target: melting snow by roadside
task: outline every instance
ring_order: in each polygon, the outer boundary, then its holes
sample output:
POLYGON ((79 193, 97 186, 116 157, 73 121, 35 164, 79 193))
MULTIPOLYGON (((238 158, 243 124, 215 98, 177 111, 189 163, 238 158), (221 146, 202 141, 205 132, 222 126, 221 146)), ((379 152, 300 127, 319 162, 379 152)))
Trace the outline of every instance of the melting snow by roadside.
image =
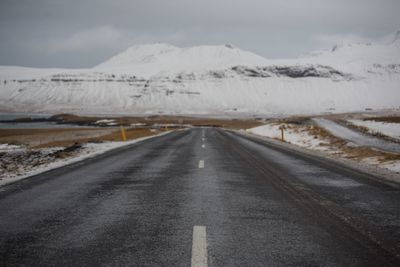
POLYGON ((23 148, 19 146, 15 145, 5 144, 0 144, 0 154, 1 152, 16 151, 23 150, 23 148))
POLYGON ((400 140, 400 123, 394 123, 375 121, 367 120, 369 121, 361 120, 349 120, 349 122, 357 126, 359 126, 366 127, 371 134, 379 133, 387 136, 393 138, 400 140))
POLYGON ((88 143, 76 150, 76 153, 72 153, 65 157, 58 157, 56 152, 61 152, 65 151, 64 148, 50 148, 31 150, 18 146, 6 144, 0 144, 0 186, 1 186, 45 172, 54 169, 90 158, 106 152, 113 149, 124 146, 129 145, 145 140, 170 133, 171 132, 165 132, 160 134, 136 139, 125 142, 114 142, 92 143, 88 143))
POLYGON ((375 137, 371 137, 355 131, 329 120, 317 118, 314 118, 313 121, 315 121, 320 127, 324 128, 335 136, 336 136, 342 139, 347 140, 361 146, 366 146, 371 147, 385 151, 396 153, 400 153, 400 145, 396 143, 389 142, 375 137))
POLYGON ((361 161, 362 162, 365 164, 376 166, 379 166, 380 168, 384 168, 392 171, 398 173, 400 173, 400 162, 399 160, 395 160, 383 162, 380 161, 378 157, 368 157, 370 158, 366 158, 361 161))
MULTIPOLYGON (((308 127, 304 126, 291 126, 287 125, 284 134, 284 138, 286 142, 303 147, 312 149, 321 150, 326 150, 329 143, 329 141, 321 138, 315 135, 311 135, 308 127)), ((273 124, 269 124, 253 128, 248 130, 248 132, 262 136, 264 136, 275 139, 281 139, 281 131, 279 128, 282 124, 275 123, 273 124)))
MULTIPOLYGON (((396 173, 400 173, 400 161, 397 153, 391 153, 383 152, 366 147, 359 147, 353 143, 348 142, 353 133, 353 130, 347 134, 348 129, 344 127, 345 131, 340 131, 340 136, 336 131, 330 135, 320 127, 311 125, 307 123, 308 124, 287 124, 284 135, 285 142, 311 150, 323 152, 326 156, 343 159, 355 160, 370 167, 383 168, 396 173), (341 139, 340 137, 345 137, 345 139, 341 139), (339 136, 335 138, 333 135, 339 136)), ((268 124, 250 129, 247 130, 247 132, 261 136, 281 140, 281 132, 279 128, 282 124, 278 123, 268 123, 268 124)), ((341 130, 343 128, 337 128, 341 130)))

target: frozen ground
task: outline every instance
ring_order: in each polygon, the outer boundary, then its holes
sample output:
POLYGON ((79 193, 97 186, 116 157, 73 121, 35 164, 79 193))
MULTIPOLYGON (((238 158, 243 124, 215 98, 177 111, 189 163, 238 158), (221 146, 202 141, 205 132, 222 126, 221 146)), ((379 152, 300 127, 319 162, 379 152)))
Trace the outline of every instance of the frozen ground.
MULTIPOLYGON (((352 137, 353 131, 349 133, 346 131, 340 131, 340 135, 337 135, 334 139, 330 136, 325 135, 318 131, 318 127, 312 125, 290 124, 285 124, 287 129, 285 131, 284 136, 285 142, 308 149, 321 152, 329 156, 342 159, 349 158, 352 160, 356 160, 361 163, 378 168, 383 168, 396 173, 400 173, 400 160, 399 160, 392 156, 397 154, 385 154, 385 152, 372 151, 365 153, 360 147, 360 151, 357 151, 357 146, 350 142, 345 142, 348 138, 342 139, 339 137, 341 136, 348 137, 352 137)), ((282 124, 280 123, 268 123, 268 124, 246 130, 247 132, 261 136, 281 140, 281 132, 279 128, 282 124)))
MULTIPOLYGON (((314 136, 310 134, 309 129, 305 126, 294 126, 286 125, 286 129, 284 132, 284 140, 289 143, 303 147, 312 149, 321 150, 326 150, 330 140, 323 139, 320 137, 314 136)), ((281 130, 278 128, 283 124, 275 123, 269 124, 253 128, 247 131, 261 136, 264 136, 275 139, 281 139, 281 130)))
POLYGON ((400 144, 395 143, 380 139, 380 138, 368 136, 366 135, 348 128, 330 120, 319 118, 314 118, 313 121, 319 126, 325 129, 335 136, 353 143, 357 145, 362 146, 372 147, 380 150, 397 153, 400 153, 400 144))
POLYGON ((0 153, 9 152, 13 152, 23 150, 25 149, 21 147, 16 145, 4 144, 0 144, 0 153))
POLYGON ((393 123, 376 121, 366 120, 349 120, 349 122, 357 126, 361 126, 367 128, 369 132, 373 134, 377 133, 382 134, 386 136, 400 140, 400 123, 393 123))
POLYGON ((81 147, 55 148, 29 149, 19 146, 4 144, 0 144, 0 186, 4 185, 53 169, 73 163, 95 156, 116 148, 132 144, 151 138, 169 133, 168 131, 160 134, 141 138, 125 142, 115 142, 87 143, 81 147))
POLYGON ((362 160, 360 161, 363 163, 374 166, 379 166, 380 168, 384 168, 392 171, 398 173, 400 173, 400 162, 399 160, 395 160, 383 162, 377 157, 370 157, 362 160))

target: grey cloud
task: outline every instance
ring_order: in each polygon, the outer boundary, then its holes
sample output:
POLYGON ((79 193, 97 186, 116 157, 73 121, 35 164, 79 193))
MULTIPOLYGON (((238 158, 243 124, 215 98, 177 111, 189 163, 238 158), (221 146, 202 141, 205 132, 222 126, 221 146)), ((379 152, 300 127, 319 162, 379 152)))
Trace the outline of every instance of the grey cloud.
POLYGON ((247 49, 269 58, 292 57, 343 39, 377 39, 400 28, 400 17, 397 12, 400 8, 400 0, 247 0, 82 0, 17 0, 0 0, 0 64, 48 67, 90 67, 133 44, 151 42, 169 42, 179 46, 232 43, 243 49, 247 49))

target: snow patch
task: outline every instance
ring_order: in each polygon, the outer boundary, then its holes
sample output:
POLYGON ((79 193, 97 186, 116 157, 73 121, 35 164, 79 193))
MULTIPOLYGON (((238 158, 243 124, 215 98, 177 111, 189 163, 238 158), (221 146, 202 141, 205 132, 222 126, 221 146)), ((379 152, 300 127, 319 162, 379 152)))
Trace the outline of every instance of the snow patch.
POLYGON ((362 163, 374 166, 378 166, 380 168, 384 168, 396 173, 400 173, 400 160, 396 160, 386 161, 382 162, 379 158, 375 157, 369 157, 361 160, 362 163))
MULTIPOLYGON (((286 126, 286 128, 284 131, 284 138, 285 142, 286 142, 306 148, 324 151, 328 148, 326 145, 330 143, 329 142, 317 136, 314 136, 310 134, 306 127, 302 127, 300 126, 296 127, 290 126, 286 126)), ((249 129, 247 131, 251 133, 275 139, 281 139, 281 133, 280 126, 284 124, 269 124, 249 129)))
POLYGON ((95 124, 103 126, 113 126, 118 125, 115 121, 114 119, 103 119, 101 120, 97 120, 95 123, 95 124))
MULTIPOLYGON (((28 165, 24 167, 21 163, 16 171, 11 173, 4 171, 0 176, 0 186, 1 186, 45 172, 51 170, 67 165, 81 161, 85 159, 91 158, 104 153, 110 150, 129 145, 152 138, 164 135, 171 132, 164 132, 159 134, 140 138, 124 142, 114 142, 92 143, 85 144, 81 149, 77 150, 77 153, 71 157, 67 158, 59 158, 55 159, 50 157, 46 158, 50 154, 57 151, 63 150, 64 148, 49 148, 31 151, 35 153, 31 153, 35 158, 30 157, 29 160, 33 160, 39 164, 28 165)), ((20 147, 6 145, 2 144, 0 147, 7 147, 11 149, 3 152, 10 156, 10 153, 23 153, 28 151, 25 149, 20 149, 20 147)), ((6 157, 0 157, 0 168, 7 168, 7 162, 3 162, 6 157)))
POLYGON ((6 152, 17 151, 24 150, 24 148, 20 146, 16 145, 4 144, 0 144, 0 152, 6 152))
MULTIPOLYGON (((286 129, 284 133, 285 141, 294 145, 316 151, 320 151, 329 155, 335 156, 336 155, 346 155, 340 148, 332 144, 330 139, 319 136, 314 136, 308 127, 304 125, 286 125, 286 129)), ((281 140, 281 133, 280 126, 284 124, 274 123, 269 123, 265 125, 253 128, 247 130, 247 132, 261 136, 281 140)), ((393 172, 400 173, 400 160, 388 160, 382 161, 382 159, 377 157, 366 157, 361 159, 361 162, 368 165, 387 169, 393 172)), ((346 144, 349 147, 358 145, 350 142, 346 144)))
POLYGON ((369 120, 349 120, 349 122, 357 126, 359 126, 366 127, 369 131, 369 132, 373 134, 378 133, 400 140, 400 123, 394 123, 384 122, 369 120))
POLYGON ((325 129, 335 136, 353 143, 362 146, 372 147, 377 149, 394 153, 400 153, 400 145, 396 143, 383 140, 379 138, 369 136, 348 128, 330 120, 319 118, 315 118, 312 120, 321 127, 325 129))

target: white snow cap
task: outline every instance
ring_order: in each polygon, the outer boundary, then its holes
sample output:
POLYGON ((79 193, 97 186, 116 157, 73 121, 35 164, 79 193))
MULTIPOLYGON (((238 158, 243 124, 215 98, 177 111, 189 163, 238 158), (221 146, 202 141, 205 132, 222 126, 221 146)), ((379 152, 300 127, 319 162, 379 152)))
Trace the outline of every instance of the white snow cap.
POLYGON ((176 73, 181 72, 224 69, 228 67, 239 65, 246 65, 250 66, 267 64, 268 60, 253 53, 239 49, 230 44, 213 46, 198 46, 186 48, 181 48, 168 44, 159 43, 155 44, 136 45, 129 48, 125 51, 117 55, 95 67, 96 70, 132 73, 146 77, 165 72, 172 72, 176 73))
POLYGON ((397 32, 387 37, 386 39, 379 42, 366 42, 346 43, 336 44, 330 49, 315 51, 299 59, 305 61, 333 66, 349 72, 361 73, 366 67, 376 64, 386 65, 389 64, 400 64, 400 31, 397 32))

